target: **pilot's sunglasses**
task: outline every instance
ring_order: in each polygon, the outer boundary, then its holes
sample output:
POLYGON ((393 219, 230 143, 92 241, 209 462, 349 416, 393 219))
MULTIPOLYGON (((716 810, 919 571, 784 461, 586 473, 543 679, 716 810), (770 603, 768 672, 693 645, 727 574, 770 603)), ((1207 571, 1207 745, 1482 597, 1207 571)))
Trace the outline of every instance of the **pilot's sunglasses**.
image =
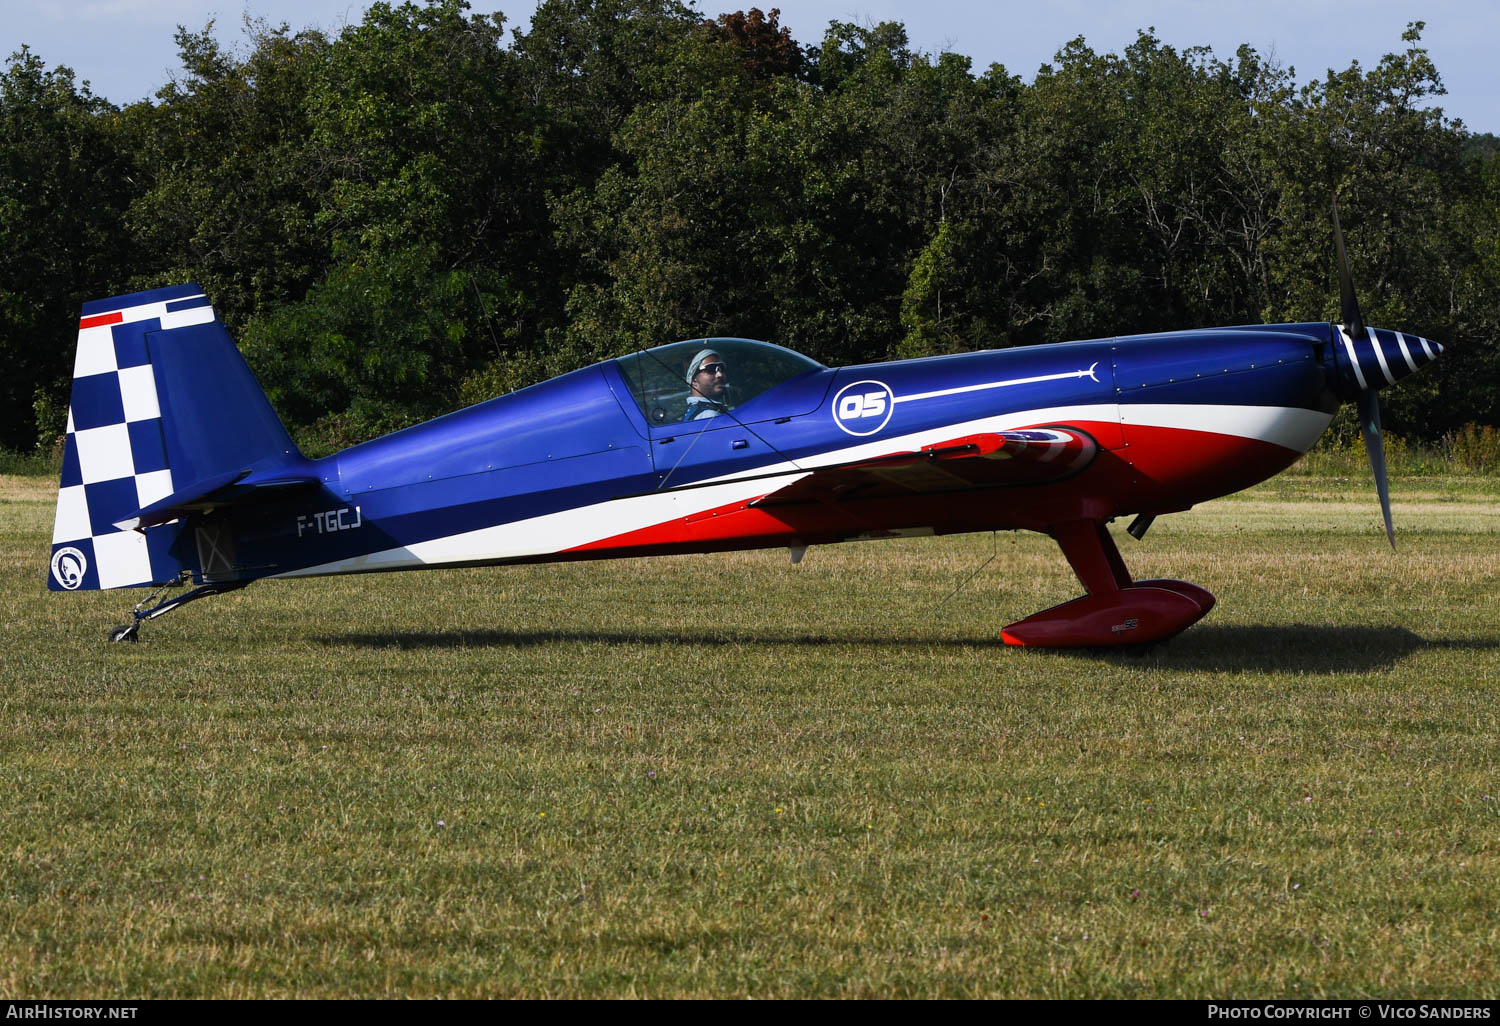
POLYGON ((713 375, 726 371, 725 363, 719 362, 717 363, 709 363, 701 365, 699 369, 699 373, 706 373, 713 375))

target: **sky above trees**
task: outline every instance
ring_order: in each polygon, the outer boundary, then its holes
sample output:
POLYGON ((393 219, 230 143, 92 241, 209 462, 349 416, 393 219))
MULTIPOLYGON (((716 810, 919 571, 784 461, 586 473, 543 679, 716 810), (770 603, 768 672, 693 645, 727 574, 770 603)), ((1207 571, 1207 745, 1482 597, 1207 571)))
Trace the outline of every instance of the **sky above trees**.
MULTIPOLYGON (((1500 134, 1500 77, 1493 69, 1494 42, 1500 39, 1500 4, 1470 0, 1362 0, 1113 0, 1109 4, 1082 0, 922 0, 772 0, 793 37, 803 45, 817 44, 830 21, 862 23, 902 21, 916 50, 933 53, 948 49, 971 57, 977 73, 996 60, 1027 80, 1066 43, 1081 33, 1095 51, 1116 52, 1133 42, 1139 29, 1154 27, 1157 38, 1178 49, 1205 44, 1227 60, 1243 42, 1295 69, 1300 82, 1322 77, 1329 67, 1343 69, 1354 59, 1366 65, 1395 48, 1408 21, 1425 20, 1424 44, 1440 71, 1449 94, 1434 101, 1474 131, 1500 134)), ((196 31, 214 17, 223 43, 243 44, 241 26, 244 15, 332 33, 360 20, 368 4, 362 0, 54 0, 45 4, 15 4, 0 26, 0 59, 26 43, 50 65, 64 64, 92 83, 95 92, 121 104, 147 97, 181 70, 172 36, 178 23, 196 31)), ((474 13, 505 12, 510 28, 527 29, 537 0, 473 0, 474 13)), ((707 18, 737 7, 701 0, 696 7, 707 18)))

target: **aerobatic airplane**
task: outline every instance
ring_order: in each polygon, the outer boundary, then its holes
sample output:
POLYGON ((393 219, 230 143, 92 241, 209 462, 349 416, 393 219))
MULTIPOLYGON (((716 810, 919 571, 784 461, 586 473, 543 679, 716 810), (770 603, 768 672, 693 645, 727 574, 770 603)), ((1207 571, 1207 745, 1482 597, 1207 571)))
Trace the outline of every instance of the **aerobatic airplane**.
POLYGON ((49 574, 52 590, 198 585, 161 601, 152 594, 110 638, 136 641, 140 623, 200 598, 262 579, 785 547, 796 561, 808 546, 858 539, 1019 529, 1049 533, 1077 574, 1087 595, 1011 623, 1001 637, 1014 645, 1103 647, 1149 643, 1173 636, 1206 615, 1216 600, 1200 586, 1177 580, 1132 580, 1106 525, 1125 515, 1139 539, 1155 518, 1245 488, 1282 471, 1314 444, 1343 400, 1357 402, 1386 522, 1391 531, 1376 392, 1432 360, 1442 347, 1423 338, 1362 325, 1337 228, 1344 322, 1261 325, 1140 335, 835 368, 770 343, 724 337, 678 342, 600 363, 316 460, 299 453, 200 287, 185 285, 91 302, 82 311, 49 574))

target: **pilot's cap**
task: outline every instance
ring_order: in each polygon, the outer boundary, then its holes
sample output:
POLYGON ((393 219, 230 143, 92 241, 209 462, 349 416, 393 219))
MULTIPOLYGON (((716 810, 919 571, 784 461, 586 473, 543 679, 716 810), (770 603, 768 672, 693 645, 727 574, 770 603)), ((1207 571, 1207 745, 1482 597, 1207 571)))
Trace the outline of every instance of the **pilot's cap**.
POLYGON ((688 365, 685 376, 687 382, 690 386, 699 369, 704 359, 709 356, 720 355, 719 350, 712 348, 708 348, 699 351, 694 357, 688 365))

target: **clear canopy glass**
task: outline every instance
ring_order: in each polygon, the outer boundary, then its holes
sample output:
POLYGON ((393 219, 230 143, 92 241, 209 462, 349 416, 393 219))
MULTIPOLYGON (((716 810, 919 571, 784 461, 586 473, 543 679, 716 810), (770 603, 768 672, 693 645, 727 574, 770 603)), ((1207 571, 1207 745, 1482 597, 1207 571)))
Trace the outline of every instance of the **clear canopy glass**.
POLYGON ((691 386, 690 363, 704 363, 708 354, 715 355, 723 365, 728 385, 726 402, 730 409, 736 409, 778 385, 812 371, 824 369, 822 364, 787 348, 755 340, 728 338, 713 338, 678 342, 618 358, 619 368, 642 412, 652 426, 681 422, 686 415, 691 386))

